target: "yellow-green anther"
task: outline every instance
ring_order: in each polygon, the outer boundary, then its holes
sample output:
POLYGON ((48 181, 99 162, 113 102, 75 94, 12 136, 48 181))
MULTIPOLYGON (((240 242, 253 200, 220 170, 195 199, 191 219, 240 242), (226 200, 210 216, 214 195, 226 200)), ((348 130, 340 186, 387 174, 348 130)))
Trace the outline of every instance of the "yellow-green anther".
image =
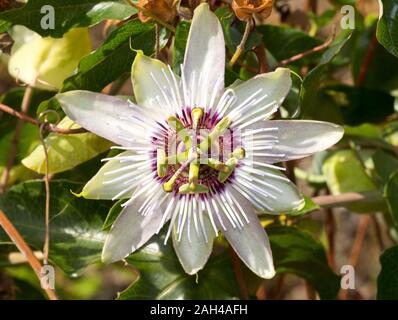
POLYGON ((189 172, 189 182, 194 184, 197 183, 199 176, 199 174, 200 164, 196 161, 190 163, 189 172))
POLYGON ((226 117, 224 117, 219 121, 213 129, 209 136, 211 140, 215 139, 224 134, 224 133, 228 128, 230 126, 231 122, 230 118, 226 117))
POLYGON ((172 192, 173 190, 174 185, 178 177, 178 176, 173 175, 173 176, 170 180, 163 184, 163 188, 165 192, 172 192))
POLYGON ((207 165, 212 168, 218 171, 227 172, 228 172, 229 169, 225 164, 218 160, 216 159, 210 158, 208 159, 207 160, 207 165))
POLYGON ((232 157, 236 158, 240 160, 244 158, 245 158, 246 155, 245 150, 244 148, 240 147, 238 148, 237 148, 233 151, 232 156, 232 157))
POLYGON ((174 185, 178 178, 190 164, 194 161, 196 162, 198 158, 198 154, 192 151, 194 150, 190 149, 189 152, 188 160, 181 164, 179 168, 169 180, 163 184, 163 189, 167 192, 172 192, 173 190, 174 185))
POLYGON ((187 194, 191 193, 190 186, 190 184, 188 183, 181 185, 178 192, 182 194, 187 194))
POLYGON ((212 144, 212 142, 219 138, 229 127, 231 123, 231 120, 227 117, 225 117, 220 120, 206 138, 200 143, 199 148, 202 152, 206 153, 208 149, 212 144))
POLYGON ((181 186, 180 185, 179 192, 181 194, 201 194, 209 192, 209 190, 207 186, 200 184, 187 183, 181 186))
POLYGON ((184 163, 174 174, 168 181, 163 184, 163 187, 164 191, 168 192, 172 192, 174 185, 179 176, 180 176, 187 166, 189 164, 185 163, 184 163))
POLYGON ((226 163, 227 168, 228 166, 228 171, 226 172, 219 172, 218 177, 218 181, 222 183, 224 183, 230 176, 233 172, 239 161, 238 159, 233 157, 234 158, 230 158, 226 163))
POLYGON ((177 154, 172 155, 167 157, 166 160, 168 164, 175 164, 182 163, 186 161, 187 161, 189 154, 189 150, 187 150, 183 152, 180 152, 177 154))
POLYGON ((192 145, 190 136, 185 129, 184 125, 183 124, 178 118, 174 116, 170 116, 168 119, 168 125, 175 130, 177 134, 180 139, 185 145, 188 150, 192 145))
POLYGON ((200 121, 203 116, 203 110, 200 108, 197 107, 192 110, 191 115, 193 122, 193 129, 197 129, 198 126, 200 121))
POLYGON ((157 152, 157 173, 160 178, 164 177, 167 175, 168 171, 168 165, 165 151, 161 149, 158 149, 157 152))
POLYGON ((172 128, 176 130, 176 132, 178 132, 185 129, 185 128, 183 124, 178 118, 174 116, 170 116, 167 121, 168 121, 168 125, 172 128))
POLYGON ((200 184, 192 184, 191 183, 190 188, 192 192, 192 193, 196 194, 200 194, 209 192, 209 190, 207 186, 200 184))

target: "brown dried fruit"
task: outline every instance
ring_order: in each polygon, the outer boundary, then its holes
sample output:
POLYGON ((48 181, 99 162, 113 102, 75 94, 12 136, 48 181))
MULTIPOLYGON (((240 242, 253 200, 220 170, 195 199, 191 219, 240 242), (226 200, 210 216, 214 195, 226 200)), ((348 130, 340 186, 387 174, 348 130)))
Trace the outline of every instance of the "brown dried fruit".
POLYGON ((232 0, 232 8, 238 18, 243 21, 247 20, 249 18, 254 14, 260 15, 264 19, 269 17, 272 11, 273 5, 274 0, 232 0))
MULTIPOLYGON (((139 0, 137 5, 143 8, 149 13, 161 20, 165 22, 172 22, 177 14, 176 4, 177 2, 173 0, 139 0)), ((151 18, 147 16, 142 12, 140 11, 138 15, 140 20, 145 23, 151 20, 151 18)))

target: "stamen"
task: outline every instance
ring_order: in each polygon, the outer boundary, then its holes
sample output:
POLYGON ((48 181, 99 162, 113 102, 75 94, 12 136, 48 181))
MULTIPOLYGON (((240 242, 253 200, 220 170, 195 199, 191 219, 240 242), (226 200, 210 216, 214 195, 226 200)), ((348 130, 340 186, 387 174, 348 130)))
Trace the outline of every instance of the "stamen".
POLYGON ((278 132, 279 129, 276 127, 274 128, 263 128, 252 130, 248 130, 243 133, 242 132, 242 137, 253 135, 264 132, 278 132))
POLYGON ((215 86, 214 86, 210 101, 209 105, 208 107, 212 115, 213 109, 213 108, 215 101, 217 97, 217 93, 219 92, 219 88, 224 80, 222 76, 220 76, 217 80, 215 86))
POLYGON ((227 159, 226 165, 228 169, 228 171, 226 172, 219 172, 218 179, 219 182, 223 183, 230 177, 237 165, 239 161, 237 158, 236 158, 233 157, 228 160, 227 159))
POLYGON ((192 126, 195 131, 198 127, 198 125, 204 114, 202 109, 197 107, 193 109, 191 113, 192 119, 192 126))
POLYGON ((209 211, 209 206, 207 200, 206 198, 205 200, 201 201, 201 206, 200 211, 203 216, 203 211, 205 211, 207 207, 207 213, 214 231, 216 236, 218 236, 218 228, 216 226, 213 215, 212 214, 210 209, 209 211))
POLYGON ((201 184, 187 183, 188 184, 184 184, 179 188, 178 192, 181 194, 204 194, 209 192, 209 188, 206 186, 201 184))
POLYGON ((196 196, 192 198, 193 204, 193 213, 194 225, 196 233, 199 237, 198 219, 197 220, 199 213, 198 214, 197 202, 197 198, 196 196))
POLYGON ((231 123, 231 120, 227 117, 225 117, 219 121, 214 128, 209 134, 206 140, 201 143, 199 147, 200 151, 206 153, 209 145, 210 146, 211 146, 213 141, 214 141, 224 134, 226 130, 227 130, 231 123))
POLYGON ((187 133, 183 124, 178 118, 174 116, 170 116, 167 121, 168 121, 168 125, 175 130, 178 136, 185 145, 187 149, 191 148, 192 144, 191 138, 187 133))
POLYGON ((218 160, 213 158, 211 158, 207 159, 207 162, 206 162, 209 167, 214 169, 215 170, 227 173, 229 170, 228 166, 223 163, 222 162, 218 160))
MULTIPOLYGON (((157 80, 152 71, 150 74, 150 75, 160 91, 164 99, 165 99, 166 105, 167 106, 170 113, 172 113, 174 108, 169 98, 166 93, 167 92, 160 84, 157 80)), ((165 104, 163 103, 164 104, 160 104, 160 106, 165 104)))
POLYGON ((179 177, 192 161, 196 159, 196 155, 192 153, 187 161, 182 164, 181 166, 167 182, 163 184, 163 187, 166 192, 172 192, 173 190, 174 185, 179 177))
POLYGON ((158 149, 157 152, 157 173, 160 178, 162 178, 166 176, 168 172, 168 165, 165 151, 162 149, 158 149))

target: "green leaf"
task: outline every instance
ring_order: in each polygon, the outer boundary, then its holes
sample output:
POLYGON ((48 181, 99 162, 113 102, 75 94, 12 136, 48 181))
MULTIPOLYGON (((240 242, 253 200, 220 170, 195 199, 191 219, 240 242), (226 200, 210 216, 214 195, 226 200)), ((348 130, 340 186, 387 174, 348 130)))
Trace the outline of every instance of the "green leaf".
POLYGON ((11 276, 15 286, 15 300, 46 300, 46 296, 43 290, 40 286, 40 284, 33 270, 29 266, 25 264, 26 265, 19 265, 7 268, 6 273, 11 276))
POLYGON ((398 246, 396 246, 386 250, 380 257, 381 268, 381 272, 378 276, 377 283, 377 299, 382 300, 398 300, 398 246))
MULTIPOLYGON (((15 252, 15 248, 14 246, 10 244, 11 245, 6 244, 2 244, 0 247, 0 268, 11 266, 12 264, 10 260, 10 253, 15 252)), ((11 240, 10 241, 11 243, 11 240)))
POLYGON ((329 112, 333 112, 333 110, 327 110, 325 104, 320 102, 320 90, 323 78, 329 65, 339 53, 348 41, 350 37, 350 35, 335 43, 323 54, 319 65, 309 72, 303 81, 300 96, 300 104, 303 117, 322 120, 325 116, 329 121, 333 121, 329 112))
MULTIPOLYGON (((355 152, 351 150, 341 150, 333 153, 324 163, 322 169, 327 182, 328 187, 333 195, 337 195, 352 192, 369 192, 378 191, 379 189, 374 180, 369 176, 368 171, 370 171, 372 164, 371 157, 373 153, 367 150, 361 151, 359 155, 361 159, 359 159, 355 152)), ((352 211, 362 213, 369 213, 385 208, 382 199, 375 198, 368 202, 348 205, 347 208, 352 211)))
POLYGON ((322 88, 322 93, 334 103, 340 110, 345 124, 356 126, 365 123, 380 123, 388 116, 394 113, 394 98, 389 93, 380 90, 361 87, 355 87, 343 85, 335 85, 322 88))
POLYGON ((392 219, 395 226, 398 227, 398 171, 396 171, 389 179, 384 189, 384 197, 386 201, 388 208, 390 214, 392 219))
POLYGON ((328 186, 333 195, 336 195, 349 192, 363 192, 377 190, 377 186, 368 175, 365 168, 363 167, 363 163, 367 164, 372 155, 372 152, 360 152, 361 159, 360 161, 354 151, 350 150, 340 150, 333 153, 324 163, 322 169, 327 181, 328 186))
MULTIPOLYGON (((25 180, 33 177, 33 173, 19 164, 21 160, 31 152, 40 143, 39 136, 39 131, 38 127, 31 124, 24 124, 21 131, 20 135, 20 139, 17 148, 16 158, 14 162, 14 166, 11 168, 9 177, 8 181, 8 185, 11 185, 19 181, 25 180)), ((9 151, 13 142, 15 134, 15 130, 14 130, 0 137, 0 175, 1 175, 7 164, 9 156, 9 151)))
POLYGON ((138 12, 123 1, 119 0, 108 0, 104 1, 96 0, 29 0, 27 4, 21 8, 16 9, 4 12, 0 14, 0 33, 6 32, 12 25, 23 25, 43 36, 61 37, 71 28, 92 26, 106 19, 113 19, 122 20, 138 12), (45 29, 41 27, 41 22, 46 13, 41 13, 41 8, 46 5, 50 5, 54 8, 55 16, 54 20, 55 24, 54 28, 50 29, 45 29))
POLYGON ((381 0, 382 10, 382 14, 379 20, 377 28, 377 37, 379 41, 389 52, 398 57, 398 20, 397 16, 398 4, 398 0, 381 0))
MULTIPOLYGON (((33 178, 34 173, 18 163, 33 150, 40 143, 38 127, 30 124, 24 124, 21 132, 20 143, 18 144, 16 161, 10 172, 10 176, 8 184, 11 185, 17 182, 33 178)), ((14 116, 0 112, 0 176, 2 173, 8 160, 9 152, 15 132, 17 120, 14 116)), ((16 110, 19 110, 21 105, 25 90, 24 88, 15 88, 0 96, 0 102, 16 110)), ((53 93, 37 90, 33 90, 31 104, 33 106, 50 97, 53 93)), ((34 108, 30 108, 29 115, 35 118, 35 112, 34 108)))
POLYGON ((229 68, 228 67, 225 71, 225 86, 227 87, 235 83, 235 81, 240 80, 239 75, 240 74, 238 74, 229 68))
POLYGON ((353 54, 351 58, 353 75, 354 79, 358 79, 363 65, 370 48, 374 45, 373 57, 369 62, 365 80, 363 84, 364 87, 378 89, 389 93, 398 87, 398 59, 392 54, 385 49, 385 47, 376 42, 376 45, 373 43, 377 25, 377 19, 366 19, 366 25, 362 28, 358 28, 355 32, 355 40, 354 45, 351 50, 353 54))
POLYGON ((299 217, 310 213, 316 211, 320 209, 320 206, 315 203, 308 197, 304 197, 305 203, 303 208, 297 211, 291 212, 286 214, 290 217, 299 217))
MULTIPOLYGON (((56 98, 55 97, 51 97, 53 98, 44 101, 40 103, 37 109, 37 117, 38 117, 47 110, 49 110, 49 109, 57 112, 60 117, 65 115, 60 104, 56 98)), ((46 115, 48 116, 50 120, 52 120, 56 121, 58 119, 51 119, 52 114, 50 113, 46 115)))
MULTIPOLYGON (((31 152, 40 143, 39 136, 39 130, 37 126, 30 124, 25 124, 22 128, 20 136, 20 141, 18 145, 16 158, 16 162, 18 162, 31 152)), ((12 141, 15 135, 15 132, 11 132, 6 135, 2 136, 0 140, 0 150, 5 151, 0 154, 0 166, 5 165, 7 161, 9 156, 8 151, 11 147, 12 141)))
POLYGON ((28 84, 33 87, 51 91, 57 91, 62 88, 63 81, 68 77, 72 75, 77 67, 80 60, 92 51, 92 46, 88 28, 80 28, 71 30, 59 39, 48 37, 43 38, 30 30, 22 26, 15 26, 10 33, 11 37, 16 40, 12 49, 10 58, 8 64, 8 70, 10 75, 24 83, 28 84), (80 45, 76 46, 77 42, 80 45))
POLYGON ((389 153, 385 152, 381 150, 377 150, 372 156, 373 166, 374 175, 384 184, 388 182, 390 177, 394 172, 398 171, 398 159, 389 153))
POLYGON ((384 140, 388 143, 393 146, 398 146, 398 121, 391 121, 385 126, 383 134, 384 138, 384 140))
POLYGON ((186 21, 181 21, 178 25, 176 29, 174 44, 173 49, 173 70, 177 73, 181 72, 180 68, 181 64, 183 64, 188 36, 190 27, 190 23, 186 21))
POLYGON ((62 92, 79 89, 83 90, 98 91, 102 90, 107 85, 118 78, 125 73, 130 72, 132 63, 135 57, 136 53, 132 48, 143 51, 148 56, 154 52, 155 48, 155 29, 153 24, 144 24, 137 20, 133 20, 123 25, 111 33, 105 42, 95 51, 91 54, 85 57, 80 61, 77 73, 64 81, 62 92))
MULTIPOLYGON (((83 185, 63 180, 55 180, 50 183, 51 192, 50 197, 51 201, 50 210, 50 261, 70 275, 82 272, 86 266, 99 261, 105 236, 102 230, 102 225, 109 208, 109 202, 101 201, 92 201, 78 198, 72 195, 71 190, 78 191, 83 185)), ((0 209, 5 212, 8 217, 30 246, 36 250, 41 250, 43 246, 45 230, 45 187, 43 181, 30 181, 18 185, 10 189, 0 197, 0 209)), ((0 242, 9 243, 9 237, 0 229, 0 242)))
POLYGON ((116 220, 116 219, 122 211, 123 207, 121 207, 121 203, 122 205, 125 201, 126 203, 126 199, 120 199, 111 207, 102 228, 105 231, 109 231, 111 227, 116 220))
POLYGON ((382 139, 382 129, 375 125, 373 124, 365 123, 358 126, 345 126, 344 128, 346 137, 347 136, 355 136, 374 139, 382 139))
MULTIPOLYGON (((337 13, 338 12, 334 9, 328 9, 330 10, 326 10, 319 15, 314 14, 313 12, 309 12, 309 16, 311 21, 313 22, 315 31, 316 31, 321 27, 323 27, 327 25, 332 22, 337 13)), ((311 34, 315 34, 313 33, 311 32, 311 34)))
POLYGON ((301 231, 295 227, 279 226, 272 225, 266 228, 270 241, 277 273, 292 273, 307 280, 315 289, 319 294, 322 299, 335 299, 340 289, 340 277, 329 268, 325 252, 323 246, 308 233, 301 231))
MULTIPOLYGON (((80 164, 85 162, 104 152, 110 148, 112 143, 91 133, 76 134, 70 135, 62 135, 54 133, 50 133, 45 139, 48 155, 49 173, 53 174, 69 170, 80 164)), ((35 149, 35 150, 22 160, 22 164, 33 171, 44 174, 46 169, 45 162, 45 154, 42 144, 35 149)), ((66 117, 58 124, 58 128, 69 129, 77 129, 81 127, 71 120, 66 117)))
MULTIPOLYGON (((309 50, 321 44, 322 41, 312 37, 302 31, 284 26, 266 25, 256 26, 256 30, 262 34, 268 51, 276 58, 279 62, 301 53, 309 50)), ((301 65, 308 63, 309 61, 313 61, 314 57, 320 56, 319 54, 315 54, 308 58, 302 59, 296 64, 301 65)))
POLYGON ((197 277, 186 274, 182 268, 174 251, 171 244, 163 245, 164 236, 154 238, 149 242, 142 249, 128 257, 127 261, 136 267, 139 271, 138 279, 128 288, 119 295, 119 300, 142 299, 204 299, 208 300, 231 299, 236 299, 239 295, 232 267, 228 255, 223 254, 210 258, 204 269, 198 273, 197 277))

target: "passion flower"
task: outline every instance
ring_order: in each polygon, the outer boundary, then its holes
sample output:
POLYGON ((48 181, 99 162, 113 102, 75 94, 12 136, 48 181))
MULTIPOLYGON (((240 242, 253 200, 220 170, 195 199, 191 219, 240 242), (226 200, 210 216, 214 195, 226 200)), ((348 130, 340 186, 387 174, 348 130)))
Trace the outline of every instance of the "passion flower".
POLYGON ((214 238, 221 232, 247 266, 260 277, 271 278, 275 273, 270 245, 264 229, 257 218, 256 210, 273 214, 285 213, 303 207, 304 200, 295 186, 280 171, 279 162, 301 158, 326 149, 339 141, 343 134, 342 128, 330 123, 311 121, 269 121, 270 117, 277 111, 291 87, 290 70, 281 68, 271 73, 259 75, 245 82, 238 83, 224 89, 225 46, 222 28, 217 18, 209 9, 208 4, 201 4, 195 11, 188 40, 181 78, 162 62, 145 56, 139 51, 132 66, 132 80, 137 104, 106 95, 84 91, 73 91, 57 95, 66 115, 83 127, 114 142, 123 152, 112 158, 103 160, 107 162, 83 189, 81 196, 92 199, 126 199, 121 212, 107 236, 102 255, 103 261, 108 263, 121 260, 139 248, 168 223, 165 242, 171 237, 178 257, 185 271, 191 275, 203 268, 211 253, 214 238))

